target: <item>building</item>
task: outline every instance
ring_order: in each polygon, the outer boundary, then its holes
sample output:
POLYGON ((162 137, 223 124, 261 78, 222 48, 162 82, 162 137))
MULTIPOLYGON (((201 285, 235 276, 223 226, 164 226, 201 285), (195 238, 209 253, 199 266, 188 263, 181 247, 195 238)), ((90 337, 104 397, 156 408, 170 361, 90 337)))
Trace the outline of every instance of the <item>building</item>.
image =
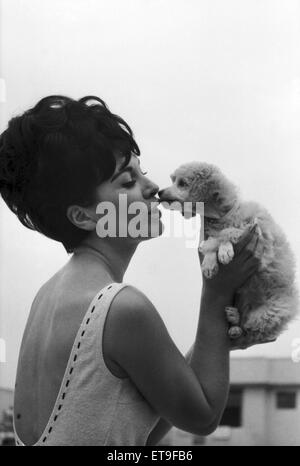
POLYGON ((0 446, 5 445, 15 445, 13 430, 13 398, 14 394, 13 390, 4 388, 0 388, 0 446))
MULTIPOLYGON (((195 436, 187 432, 178 429, 174 427, 169 432, 158 444, 163 445, 177 446, 200 445, 232 446, 261 445, 300 445, 300 363, 296 363, 289 359, 239 358, 231 359, 230 374, 231 386, 228 402, 219 426, 214 433, 206 437, 195 436)), ((13 390, 0 388, 0 420, 6 419, 6 423, 2 421, 3 431, 7 431, 7 424, 11 417, 10 412, 13 402, 13 390)))
POLYGON ((3 412, 13 406, 14 391, 12 389, 6 388, 1 388, 0 386, 0 419, 2 418, 3 412))
POLYGON ((261 445, 300 445, 300 365, 288 359, 240 358, 231 359, 230 377, 231 383, 230 393, 226 409, 223 415, 220 425, 214 433, 206 437, 197 437, 173 427, 160 444, 164 445, 228 445, 232 446, 261 445))

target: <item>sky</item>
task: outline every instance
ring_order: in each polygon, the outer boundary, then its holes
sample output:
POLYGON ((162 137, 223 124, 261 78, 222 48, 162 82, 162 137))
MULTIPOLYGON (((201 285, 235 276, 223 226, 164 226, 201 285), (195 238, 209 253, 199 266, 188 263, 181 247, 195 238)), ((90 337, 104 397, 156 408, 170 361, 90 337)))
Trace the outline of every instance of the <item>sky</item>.
MULTIPOLYGON (((79 98, 88 95, 96 95, 104 99, 112 111, 122 116, 131 126, 141 150, 141 166, 162 189, 170 183, 169 174, 183 162, 199 160, 216 164, 237 185, 244 200, 254 200, 265 206, 286 233, 296 256, 298 269, 300 262, 300 166, 299 162, 300 140, 300 1, 291 0, 157 0, 0 0, 1 43, 0 74, 0 130, 4 130, 10 118, 33 105, 44 96, 57 93, 79 98)), ((0 199, 0 337, 6 342, 6 363, 0 363, 0 386, 13 387, 20 343, 32 301, 40 286, 69 259, 61 245, 23 227, 0 199)), ((156 306, 178 348, 185 354, 193 342, 199 314, 201 287, 201 274, 196 249, 187 247, 185 239, 160 237, 140 244, 123 280, 141 289, 156 306)), ((300 337, 300 322, 298 318, 276 342, 232 353, 234 357, 291 357, 293 341, 300 337)), ((168 223, 168 215, 164 211, 162 221, 168 223)))

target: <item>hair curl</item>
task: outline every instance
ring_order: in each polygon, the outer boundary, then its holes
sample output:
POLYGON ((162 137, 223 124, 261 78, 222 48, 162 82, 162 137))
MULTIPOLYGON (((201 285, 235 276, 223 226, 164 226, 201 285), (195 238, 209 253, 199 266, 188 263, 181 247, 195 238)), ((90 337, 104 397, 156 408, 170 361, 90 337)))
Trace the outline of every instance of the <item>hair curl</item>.
POLYGON ((128 162, 132 152, 139 156, 140 151, 129 125, 119 116, 111 113, 104 101, 96 96, 87 96, 77 100, 61 95, 51 95, 40 100, 34 107, 11 119, 6 130, 0 135, 0 192, 7 205, 17 216, 23 225, 63 244, 67 252, 72 252, 89 233, 77 227, 70 222, 66 213, 68 206, 75 204, 86 206, 96 202, 95 194, 97 186, 111 177, 116 167, 115 150, 121 150, 128 162))

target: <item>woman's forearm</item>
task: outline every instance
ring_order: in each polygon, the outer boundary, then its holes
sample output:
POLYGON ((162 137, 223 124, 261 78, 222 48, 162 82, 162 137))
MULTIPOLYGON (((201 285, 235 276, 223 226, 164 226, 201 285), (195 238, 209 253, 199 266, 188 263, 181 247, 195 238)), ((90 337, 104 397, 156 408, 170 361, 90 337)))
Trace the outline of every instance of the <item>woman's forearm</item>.
POLYGON ((229 385, 229 361, 230 341, 227 335, 228 325, 225 313, 225 307, 232 304, 232 296, 228 295, 218 296, 210 290, 202 291, 199 319, 195 342, 185 357, 195 373, 200 383, 215 422, 218 423, 225 407, 228 395, 229 385))

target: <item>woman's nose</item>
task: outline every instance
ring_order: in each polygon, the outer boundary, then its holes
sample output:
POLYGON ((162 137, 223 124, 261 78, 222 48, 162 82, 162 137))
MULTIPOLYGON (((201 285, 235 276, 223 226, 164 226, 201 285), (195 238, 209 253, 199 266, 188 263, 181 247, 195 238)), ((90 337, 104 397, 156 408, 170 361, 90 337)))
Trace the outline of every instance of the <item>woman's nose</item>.
POLYGON ((158 194, 160 198, 161 196, 164 191, 164 189, 162 189, 158 191, 158 194))
POLYGON ((146 194, 145 197, 149 198, 153 197, 157 194, 159 190, 159 186, 155 183, 149 180, 149 184, 146 190, 146 194))

